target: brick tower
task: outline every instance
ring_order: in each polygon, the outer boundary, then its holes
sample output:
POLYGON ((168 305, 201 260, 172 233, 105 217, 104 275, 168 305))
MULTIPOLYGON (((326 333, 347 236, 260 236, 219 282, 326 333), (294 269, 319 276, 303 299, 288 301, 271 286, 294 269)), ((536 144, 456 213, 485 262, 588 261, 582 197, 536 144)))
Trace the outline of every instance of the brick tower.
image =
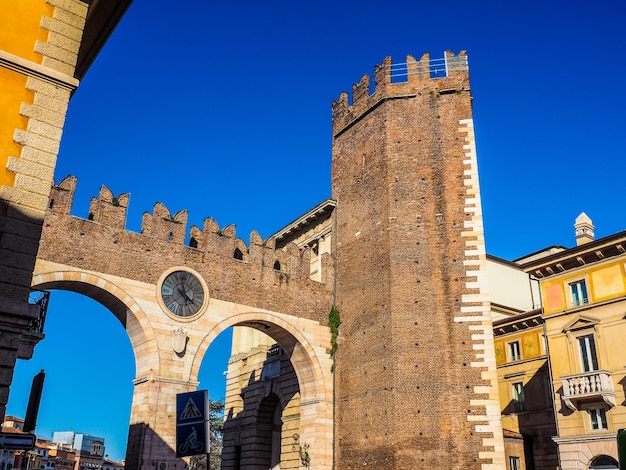
POLYGON ((375 69, 375 92, 370 95, 370 78, 365 75, 353 88, 351 105, 345 92, 333 105, 333 196, 337 202, 337 271, 336 300, 341 319, 339 346, 336 356, 336 438, 335 459, 336 469, 468 469, 505 468, 492 333, 486 282, 486 264, 466 53, 446 53, 444 60, 431 60, 427 53, 418 61, 408 56, 405 64, 393 65, 390 57, 375 69))

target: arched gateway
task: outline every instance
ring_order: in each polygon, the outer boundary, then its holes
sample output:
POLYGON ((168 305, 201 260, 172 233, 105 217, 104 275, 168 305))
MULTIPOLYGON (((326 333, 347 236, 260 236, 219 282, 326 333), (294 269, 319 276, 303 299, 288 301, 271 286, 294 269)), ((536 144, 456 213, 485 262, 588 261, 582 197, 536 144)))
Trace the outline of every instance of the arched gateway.
POLYGON ((36 287, 69 289, 84 293, 106 305, 123 322, 135 352, 137 369, 127 460, 128 469, 181 470, 174 451, 175 394, 196 389, 199 366, 211 341, 228 326, 248 326, 269 335, 278 345, 280 361, 289 359, 290 389, 279 381, 250 381, 241 405, 240 427, 232 431, 224 469, 296 468, 309 462, 315 470, 390 469, 427 468, 484 469, 505 468, 504 438, 500 420, 495 356, 467 58, 466 54, 446 52, 443 60, 431 60, 428 54, 394 65, 389 57, 375 69, 373 92, 367 74, 333 105, 332 197, 265 242, 253 231, 248 246, 236 236, 234 227, 221 228, 211 219, 189 231, 189 246, 185 246, 187 212, 172 214, 160 203, 143 216, 141 234, 124 230, 129 195, 114 196, 105 186, 91 203, 87 220, 69 216, 76 182, 71 176, 52 189, 33 281, 36 287), (329 312, 334 305, 332 327, 341 327, 332 359, 329 312), (281 447, 291 449, 288 463, 279 460, 281 447), (279 414, 288 408, 291 420, 281 421, 279 414), (317 236, 308 236, 315 225, 317 236))
POLYGON ((211 219, 207 220, 203 231, 195 227, 191 229, 197 247, 183 246, 187 214, 180 213, 171 218, 164 205, 156 204, 154 214, 144 214, 142 235, 124 230, 127 198, 114 198, 106 187, 102 189, 98 198, 92 201, 88 220, 68 215, 77 179, 69 177, 53 189, 33 279, 33 287, 40 289, 61 289, 81 293, 105 305, 125 327, 135 354, 136 372, 126 464, 127 468, 178 468, 183 462, 175 458, 175 398, 177 393, 195 390, 201 362, 212 341, 223 331, 232 326, 245 326, 261 330, 272 338, 288 354, 297 378, 301 396, 300 433, 311 446, 309 452, 321 468, 332 468, 332 361, 328 353, 330 334, 325 324, 332 302, 332 278, 319 282, 310 280, 310 251, 291 246, 275 251, 271 240, 263 242, 255 232, 242 260, 235 257, 235 250, 242 252, 242 242, 236 238, 232 227, 221 231, 211 219), (280 270, 274 268, 276 260, 280 260, 280 270))

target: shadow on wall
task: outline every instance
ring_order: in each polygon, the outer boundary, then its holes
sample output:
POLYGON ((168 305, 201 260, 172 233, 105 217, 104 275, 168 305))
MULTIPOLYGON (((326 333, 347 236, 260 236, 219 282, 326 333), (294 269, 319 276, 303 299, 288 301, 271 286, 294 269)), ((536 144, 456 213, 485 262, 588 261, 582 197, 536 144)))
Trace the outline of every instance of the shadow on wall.
POLYGON ((166 443, 145 423, 130 425, 129 432, 125 464, 125 470, 139 470, 143 469, 156 470, 185 470, 189 467, 184 460, 176 457, 175 449, 173 449, 166 443))
POLYGON ((300 392, 297 377, 288 355, 277 345, 273 345, 267 352, 262 367, 247 373, 240 383, 244 386, 239 392, 244 407, 236 415, 232 407, 226 411, 224 425, 222 463, 222 470, 233 470, 241 468, 272 468, 280 463, 280 470, 297 469, 301 467, 300 454, 301 450, 300 433, 300 415, 299 406, 300 392))
POLYGON ((511 400, 503 410, 503 414, 517 414, 519 431, 524 436, 524 451, 527 470, 546 468, 557 468, 558 464, 557 452, 557 445, 551 438, 557 435, 557 430, 552 403, 548 366, 546 362, 536 372, 530 380, 526 382, 523 388, 524 392, 524 401, 511 400))

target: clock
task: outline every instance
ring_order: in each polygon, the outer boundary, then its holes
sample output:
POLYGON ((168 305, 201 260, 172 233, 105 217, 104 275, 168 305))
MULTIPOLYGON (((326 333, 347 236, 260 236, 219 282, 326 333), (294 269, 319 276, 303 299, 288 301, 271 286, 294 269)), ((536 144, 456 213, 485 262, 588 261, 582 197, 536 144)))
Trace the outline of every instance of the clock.
POLYGON ((160 291, 160 299, 163 305, 166 309, 177 317, 186 318, 192 317, 198 313, 204 306, 206 297, 204 284, 197 275, 185 270, 174 270, 165 276, 161 284, 160 291))

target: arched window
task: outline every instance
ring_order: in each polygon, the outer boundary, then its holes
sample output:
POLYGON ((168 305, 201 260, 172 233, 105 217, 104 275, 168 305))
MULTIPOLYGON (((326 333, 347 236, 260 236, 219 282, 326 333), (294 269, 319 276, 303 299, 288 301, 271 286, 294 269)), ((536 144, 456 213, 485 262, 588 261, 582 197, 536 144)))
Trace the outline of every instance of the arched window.
POLYGON ((234 258, 238 260, 243 260, 243 253, 239 248, 235 248, 234 253, 234 258))
POLYGON ((191 237, 189 242, 189 246, 193 248, 197 248, 198 246, 198 241, 193 237, 191 237))
POLYGON ((601 455, 594 458, 591 463, 589 469, 592 470, 619 469, 618 463, 615 459, 609 456, 605 455, 601 455))
POLYGON ((281 269, 281 265, 279 261, 275 261, 273 268, 276 270, 280 271, 281 269))

